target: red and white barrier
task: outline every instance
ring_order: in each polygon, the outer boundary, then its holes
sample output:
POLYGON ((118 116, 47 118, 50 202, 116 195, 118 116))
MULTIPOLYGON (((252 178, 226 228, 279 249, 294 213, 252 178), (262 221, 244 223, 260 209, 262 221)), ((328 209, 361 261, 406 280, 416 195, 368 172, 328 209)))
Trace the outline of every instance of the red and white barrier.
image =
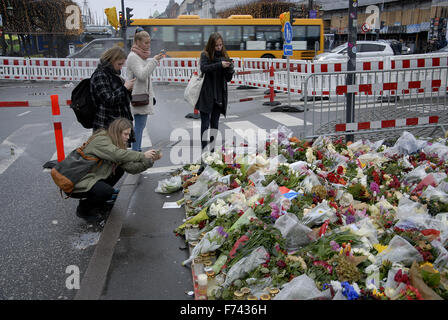
POLYGON ((426 125, 431 124, 437 124, 439 120, 439 116, 430 116, 428 117, 420 117, 400 119, 386 120, 373 121, 353 123, 349 123, 337 124, 335 127, 335 131, 338 132, 355 131, 377 129, 382 129, 399 127, 414 126, 426 125))
POLYGON ((65 159, 64 144, 63 140, 62 123, 61 118, 60 120, 61 115, 58 98, 58 95, 52 95, 51 98, 51 106, 53 119, 53 123, 57 153, 57 161, 60 162, 64 160, 65 159))
POLYGON ((395 82, 383 83, 371 84, 349 85, 344 85, 336 86, 335 95, 344 95, 348 93, 371 95, 376 94, 380 95, 386 91, 390 91, 390 95, 401 94, 419 93, 430 92, 438 92, 442 90, 448 90, 446 86, 446 82, 439 79, 437 80, 414 81, 404 82, 395 82))
POLYGON ((15 80, 29 80, 29 73, 28 69, 29 59, 22 58, 8 57, 0 58, 0 79, 15 80))
MULTIPOLYGON (((274 90, 300 94, 304 94, 304 81, 311 75, 316 75, 311 82, 307 84, 307 94, 311 96, 321 96, 337 95, 343 89, 340 85, 345 83, 345 77, 347 69, 347 62, 338 60, 321 62, 290 60, 289 80, 286 59, 270 59, 234 58, 235 75, 231 82, 233 84, 264 88, 269 88, 271 80, 268 72, 272 66, 274 70, 274 90), (288 79, 290 84, 288 88, 288 79)), ((347 92, 371 93, 363 83, 372 84, 374 93, 380 84, 387 83, 403 83, 428 80, 427 68, 443 67, 448 66, 448 54, 427 54, 426 55, 404 56, 398 56, 357 60, 357 71, 367 71, 356 78, 359 86, 355 88, 347 88, 347 92), (389 70, 397 72, 382 75, 381 73, 389 70), (373 74, 376 70, 379 74, 373 74)), ((78 81, 90 77, 98 65, 99 59, 60 59, 38 58, 20 58, 6 57, 0 60, 0 79, 23 80, 78 81)), ((152 81, 157 82, 187 83, 193 74, 199 67, 199 58, 167 58, 161 60, 160 65, 154 72, 152 76, 152 81)), ((404 94, 412 92, 413 87, 399 87, 397 93, 404 94)), ((439 75, 434 71, 432 78, 436 79, 443 79, 447 71, 443 70, 444 74, 439 75)), ((122 76, 126 77, 126 66, 122 70, 122 76)), ((425 89, 426 85, 418 89, 425 89)), ((445 87, 444 83, 439 87, 445 87)))
MULTIPOLYGON (((50 101, 46 100, 28 100, 30 101, 24 100, 26 101, 0 101, 0 107, 47 107, 50 105, 50 101)), ((60 103, 58 102, 59 105, 70 106, 71 102, 71 100, 64 100, 60 103)))

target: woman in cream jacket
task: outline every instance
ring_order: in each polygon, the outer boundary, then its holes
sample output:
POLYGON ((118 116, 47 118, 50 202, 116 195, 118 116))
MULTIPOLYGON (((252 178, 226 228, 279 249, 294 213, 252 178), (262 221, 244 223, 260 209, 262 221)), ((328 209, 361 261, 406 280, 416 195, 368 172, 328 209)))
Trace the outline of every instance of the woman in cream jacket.
POLYGON ((149 34, 141 28, 138 28, 135 34, 133 46, 127 58, 127 78, 130 79, 136 78, 133 89, 132 95, 145 94, 149 94, 149 102, 147 105, 139 106, 130 106, 134 117, 134 128, 136 141, 132 145, 132 150, 137 151, 141 151, 141 147, 143 131, 145 129, 148 115, 154 114, 154 93, 150 77, 162 58, 164 54, 159 54, 150 59, 149 57, 151 53, 150 46, 150 42, 151 40, 149 34))

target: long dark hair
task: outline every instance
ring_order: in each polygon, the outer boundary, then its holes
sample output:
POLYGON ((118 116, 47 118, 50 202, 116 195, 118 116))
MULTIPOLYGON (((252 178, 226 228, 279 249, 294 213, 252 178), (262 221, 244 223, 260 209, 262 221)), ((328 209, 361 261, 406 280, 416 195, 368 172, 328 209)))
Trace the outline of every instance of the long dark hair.
MULTIPOLYGON (((220 38, 223 42, 223 39, 220 33, 216 32, 215 32, 210 35, 207 44, 204 50, 210 60, 213 61, 215 56, 215 49, 216 43, 220 38)), ((229 59, 229 57, 225 47, 223 43, 222 54, 222 56, 227 59, 229 59)))

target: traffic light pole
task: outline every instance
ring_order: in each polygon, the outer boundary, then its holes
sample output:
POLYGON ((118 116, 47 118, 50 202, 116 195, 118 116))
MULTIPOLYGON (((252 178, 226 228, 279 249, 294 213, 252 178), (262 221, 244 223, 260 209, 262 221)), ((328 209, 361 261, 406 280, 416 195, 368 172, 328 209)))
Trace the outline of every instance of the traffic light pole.
MULTIPOLYGON (((357 37, 357 14, 358 0, 349 0, 349 13, 348 44, 348 55, 349 59, 348 62, 347 71, 356 71, 356 55, 357 49, 356 45, 357 37)), ((354 123, 355 98, 354 93, 346 93, 346 123, 354 123)), ((348 73, 346 80, 346 85, 355 85, 355 73, 348 73)), ((346 142, 350 141, 353 142, 354 140, 354 135, 348 134, 346 137, 346 142)))
POLYGON ((127 37, 126 30, 127 29, 126 22, 125 9, 124 0, 121 0, 121 5, 122 11, 121 9, 123 16, 123 20, 121 26, 121 35, 124 41, 124 46, 126 50, 127 48, 127 40, 126 35, 127 37))

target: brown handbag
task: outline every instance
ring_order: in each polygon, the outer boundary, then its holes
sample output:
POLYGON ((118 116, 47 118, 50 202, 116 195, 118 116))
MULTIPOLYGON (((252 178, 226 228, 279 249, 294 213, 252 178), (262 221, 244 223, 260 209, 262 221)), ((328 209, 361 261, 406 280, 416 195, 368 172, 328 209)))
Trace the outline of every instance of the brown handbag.
POLYGON ((149 104, 149 94, 135 94, 137 95, 132 95, 132 99, 131 102, 132 106, 136 107, 141 106, 145 106, 149 104))

